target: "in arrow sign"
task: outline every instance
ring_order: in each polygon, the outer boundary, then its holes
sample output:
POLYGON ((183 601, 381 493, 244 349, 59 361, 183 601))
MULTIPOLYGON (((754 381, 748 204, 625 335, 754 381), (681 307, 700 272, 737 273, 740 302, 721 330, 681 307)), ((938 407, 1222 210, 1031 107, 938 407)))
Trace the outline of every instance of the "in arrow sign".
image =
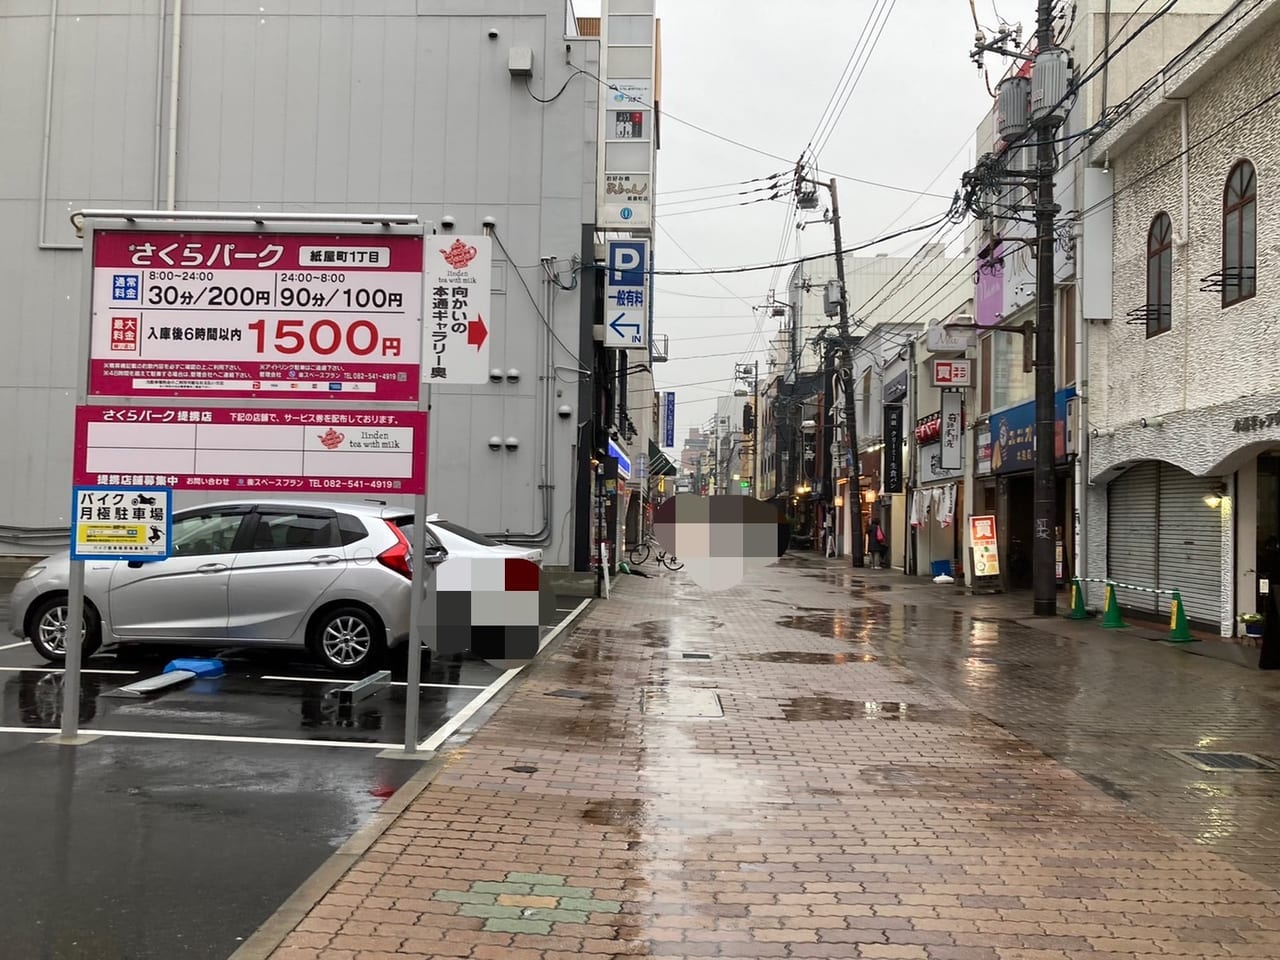
POLYGON ((641 328, 639 323, 633 322, 620 322, 626 319, 626 313, 620 313, 614 320, 610 322, 609 327, 617 336, 626 338, 627 334, 623 330, 627 328, 633 331, 632 336, 638 336, 641 328))
POLYGON ((477 318, 468 323, 467 336, 467 341, 468 345, 475 346, 478 353, 487 336, 487 329, 481 316, 477 316, 477 318))

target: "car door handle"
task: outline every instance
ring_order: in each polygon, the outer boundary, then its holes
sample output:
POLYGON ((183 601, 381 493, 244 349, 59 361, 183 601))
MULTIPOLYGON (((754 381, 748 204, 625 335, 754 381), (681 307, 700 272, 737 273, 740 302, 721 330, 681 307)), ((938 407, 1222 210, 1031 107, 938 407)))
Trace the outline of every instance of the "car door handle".
POLYGON ((340 562, 341 558, 335 555, 322 555, 311 558, 309 562, 316 565, 328 565, 340 562))
POLYGON ((218 563, 209 563, 197 567, 197 572, 202 574, 222 572, 230 569, 226 564, 218 563))

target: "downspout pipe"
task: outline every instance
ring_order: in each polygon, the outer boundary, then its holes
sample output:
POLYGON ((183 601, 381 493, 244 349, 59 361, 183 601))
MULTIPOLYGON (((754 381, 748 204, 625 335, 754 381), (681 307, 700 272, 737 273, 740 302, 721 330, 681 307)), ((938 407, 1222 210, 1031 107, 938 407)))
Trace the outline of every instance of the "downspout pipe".
POLYGON ((171 71, 169 87, 167 154, 167 171, 166 201, 165 210, 175 210, 178 142, 178 128, 177 121, 180 81, 182 21, 182 0, 173 0, 171 51, 171 71))
POLYGON ((48 201, 54 85, 55 81, 57 24, 59 0, 50 0, 49 13, 49 30, 45 86, 45 108, 43 122, 40 201, 37 214, 39 221, 37 248, 45 250, 82 250, 82 245, 78 243, 58 243, 47 240, 46 211, 48 201))
POLYGON ((543 392, 543 424, 540 436, 539 490, 542 507, 542 525, 536 532, 505 532, 484 534, 492 539, 519 545, 544 546, 550 543, 553 523, 554 459, 552 452, 552 418, 554 414, 555 384, 554 348, 552 334, 554 318, 555 292, 551 271, 553 260, 549 257, 542 257, 544 294, 543 314, 546 320, 543 331, 543 368, 539 378, 543 392))

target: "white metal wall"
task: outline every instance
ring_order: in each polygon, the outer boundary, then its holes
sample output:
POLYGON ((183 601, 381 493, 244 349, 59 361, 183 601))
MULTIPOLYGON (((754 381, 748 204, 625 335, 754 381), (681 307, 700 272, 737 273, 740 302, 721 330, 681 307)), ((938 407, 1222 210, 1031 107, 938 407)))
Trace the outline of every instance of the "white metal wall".
MULTIPOLYGON (((506 69, 510 46, 534 49, 533 93, 553 96, 574 68, 566 63, 563 0, 286 0, 264 9, 257 0, 184 0, 180 65, 176 206, 180 209, 413 212, 435 223, 446 213, 456 218, 456 233, 479 233, 483 217, 492 216, 532 295, 495 247, 492 365, 521 370, 518 383, 435 389, 431 428, 430 508, 487 532, 531 533, 550 526, 549 564, 570 561, 574 429, 587 412, 576 410, 580 292, 556 290, 551 322, 561 343, 554 346, 555 380, 542 367, 546 341, 541 256, 568 259, 582 250, 582 225, 593 221, 597 82, 578 74, 555 103, 539 105, 506 69), (554 502, 545 517, 540 486, 543 458, 553 472, 554 502), (491 453, 486 442, 491 435, 519 437, 518 452, 491 453), (571 418, 548 417, 547 404, 575 406, 571 418), (551 456, 540 456, 540 434, 550 422, 551 456)), ((0 383, 0 553, 38 551, 58 540, 67 523, 76 342, 82 258, 67 214, 79 208, 153 208, 164 196, 171 20, 158 0, 61 0, 51 45, 50 0, 9 0, 0 6, 0 224, 0 288, 6 291, 0 383), (42 157, 48 103, 48 163, 42 157)), ((574 65, 597 72, 597 43, 574 39, 568 54, 574 65)))

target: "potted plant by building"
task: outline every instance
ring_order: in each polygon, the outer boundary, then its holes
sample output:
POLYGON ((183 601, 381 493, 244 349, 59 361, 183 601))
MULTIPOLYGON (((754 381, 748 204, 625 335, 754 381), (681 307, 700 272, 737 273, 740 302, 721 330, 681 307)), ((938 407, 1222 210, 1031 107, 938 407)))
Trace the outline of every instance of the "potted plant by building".
POLYGON ((1264 615, 1257 613, 1243 613, 1238 616, 1238 620, 1245 625, 1245 634, 1249 636, 1261 636, 1263 632, 1264 615))

